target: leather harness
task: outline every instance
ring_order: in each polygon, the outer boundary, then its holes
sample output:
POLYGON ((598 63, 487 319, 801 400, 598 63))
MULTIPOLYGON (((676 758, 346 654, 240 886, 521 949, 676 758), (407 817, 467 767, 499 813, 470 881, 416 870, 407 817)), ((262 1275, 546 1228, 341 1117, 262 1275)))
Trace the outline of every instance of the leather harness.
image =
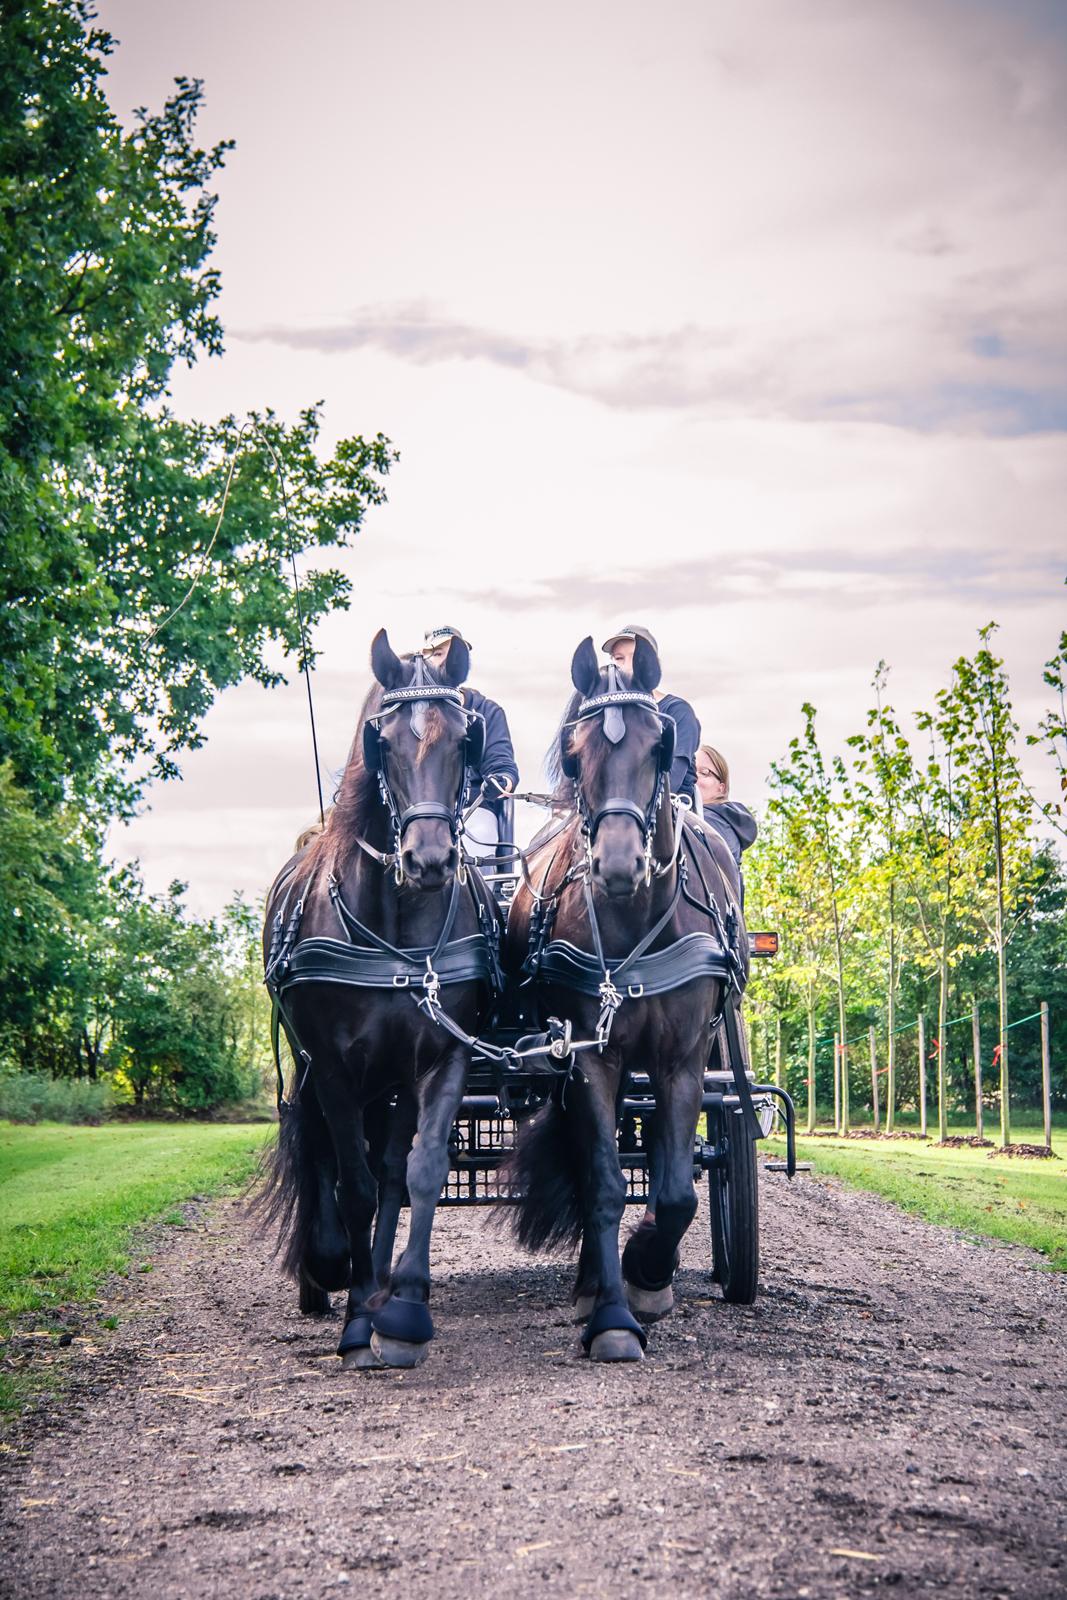
MULTIPOLYGON (((292 988, 313 981, 408 992, 425 1016, 461 1043, 505 1067, 548 1072, 565 1080, 575 1073, 577 1051, 606 1048, 617 1011, 624 1002, 667 993, 706 976, 722 981, 724 1000, 713 1027, 726 1020, 735 1086, 749 1130, 757 1137, 759 1127, 739 1047, 736 1008, 746 977, 739 951, 739 918, 731 905, 725 919, 696 862, 706 900, 697 899, 689 890, 682 815, 675 820, 675 845, 669 861, 652 865, 651 837, 666 788, 672 728, 665 731, 653 800, 645 813, 629 801, 611 800, 592 818, 587 817, 574 770, 576 800, 588 860, 571 866, 551 896, 535 894, 524 982, 540 978, 602 1001, 594 1040, 574 1041, 570 1024, 550 1018, 546 1032, 501 1047, 467 1033, 446 1012, 439 997, 443 987, 481 981, 497 996, 505 988, 500 953, 501 913, 482 876, 470 861, 455 876, 441 932, 433 947, 397 947, 367 926, 349 908, 332 873, 326 883, 344 938, 298 936, 311 878, 288 916, 288 891, 275 917, 264 979, 272 1000, 272 1040, 277 1078, 279 1115, 287 1111, 279 1046, 282 1027, 302 1071, 298 1091, 311 1067, 311 1057, 301 1045, 284 1000, 292 988), (645 835, 646 881, 677 866, 676 886, 667 909, 629 953, 619 959, 605 955, 589 877, 588 858, 591 840, 602 817, 613 813, 631 815, 645 835), (568 884, 581 880, 595 950, 589 952, 550 936, 560 898, 568 884), (711 919, 712 932, 690 932, 658 952, 650 948, 666 929, 682 898, 711 919), (463 889, 468 888, 476 908, 480 931, 455 940, 451 937, 463 889)), ((394 827, 395 853, 391 859, 359 842, 382 866, 396 866, 403 827, 417 815, 441 817, 459 838, 468 790, 468 763, 455 809, 429 802, 399 814, 380 763, 376 774, 394 827)), ((601 713, 621 719, 621 706, 638 702, 655 710, 653 697, 616 689, 581 702, 575 722, 601 713)), ((411 702, 414 728, 420 699, 456 699, 455 692, 422 683, 385 696, 383 708, 411 702)), ((517 850, 527 879, 525 854, 517 850)))

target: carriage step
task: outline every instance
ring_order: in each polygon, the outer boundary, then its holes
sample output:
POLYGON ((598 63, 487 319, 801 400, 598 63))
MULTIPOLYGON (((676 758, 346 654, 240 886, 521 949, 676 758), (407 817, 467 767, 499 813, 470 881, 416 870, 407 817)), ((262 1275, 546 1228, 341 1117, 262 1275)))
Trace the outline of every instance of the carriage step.
MULTIPOLYGON (((783 1160, 769 1160, 764 1162, 762 1170, 769 1172, 788 1172, 788 1163, 783 1160)), ((812 1163, 798 1161, 795 1165, 795 1172, 812 1172, 812 1163)))

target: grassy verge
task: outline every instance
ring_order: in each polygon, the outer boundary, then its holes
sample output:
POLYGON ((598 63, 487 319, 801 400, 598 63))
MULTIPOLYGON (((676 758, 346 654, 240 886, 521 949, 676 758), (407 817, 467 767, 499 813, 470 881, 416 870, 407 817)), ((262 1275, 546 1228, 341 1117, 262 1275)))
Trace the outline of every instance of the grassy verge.
MULTIPOLYGON (((157 1123, 84 1127, 44 1124, 28 1127, 0 1124, 0 1367, 10 1368, 8 1347, 16 1317, 20 1331, 54 1328, 89 1304, 107 1274, 128 1269, 132 1237, 139 1224, 159 1219, 181 1221, 174 1207, 195 1196, 214 1194, 247 1181, 271 1129, 269 1125, 157 1123)), ((17 1405, 25 1385, 17 1371, 0 1370, 0 1410, 17 1405)))
MULTIPOLYGON (((1059 1160, 1032 1160, 991 1156, 987 1148, 941 1147, 932 1141, 909 1140, 877 1141, 798 1138, 798 1158, 812 1162, 815 1172, 831 1173, 852 1187, 875 1192, 928 1221, 1034 1248, 1045 1255, 1053 1269, 1067 1272, 1067 1133, 1053 1135, 1053 1146, 1059 1160)), ((1041 1129, 1022 1125, 1012 1133, 1017 1142, 1043 1143, 1041 1129)))

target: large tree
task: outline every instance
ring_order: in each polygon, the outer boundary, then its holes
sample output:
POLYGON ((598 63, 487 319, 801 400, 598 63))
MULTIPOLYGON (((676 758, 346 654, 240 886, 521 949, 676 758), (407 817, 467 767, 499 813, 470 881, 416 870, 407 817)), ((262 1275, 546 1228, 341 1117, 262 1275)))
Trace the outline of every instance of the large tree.
MULTIPOLYGON (((108 811, 127 812, 148 776, 173 771, 174 753, 197 743, 199 724, 216 691, 245 677, 277 682, 271 641, 293 654, 301 648, 286 571, 290 550, 345 543, 357 530, 367 506, 380 500, 393 452, 383 437, 344 439, 327 462, 316 454, 320 412, 310 406, 288 427, 271 414, 210 424, 181 422, 166 406, 172 366, 222 351, 222 330, 213 308, 220 282, 211 262, 215 200, 211 187, 229 146, 200 149, 194 136, 202 85, 181 77, 161 112, 138 111, 129 130, 114 115, 101 86, 114 41, 96 26, 87 0, 2 0, 0 43, 0 655, 4 673, 0 712, 0 760, 9 760, 13 780, 48 804, 67 796, 108 811), (221 526, 216 518, 237 444, 243 445, 221 526), (292 522, 283 519, 278 467, 286 477, 292 522)), ((306 622, 347 601, 347 582, 338 571, 317 570, 305 581, 306 622)))

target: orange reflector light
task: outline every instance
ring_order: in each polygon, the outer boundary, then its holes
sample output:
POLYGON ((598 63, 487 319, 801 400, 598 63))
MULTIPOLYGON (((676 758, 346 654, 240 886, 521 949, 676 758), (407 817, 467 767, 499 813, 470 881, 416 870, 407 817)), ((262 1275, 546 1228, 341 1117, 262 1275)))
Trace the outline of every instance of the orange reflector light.
POLYGON ((777 932, 754 932, 749 934, 749 942, 750 954, 754 956, 772 956, 777 955, 779 948, 779 937, 777 932))

